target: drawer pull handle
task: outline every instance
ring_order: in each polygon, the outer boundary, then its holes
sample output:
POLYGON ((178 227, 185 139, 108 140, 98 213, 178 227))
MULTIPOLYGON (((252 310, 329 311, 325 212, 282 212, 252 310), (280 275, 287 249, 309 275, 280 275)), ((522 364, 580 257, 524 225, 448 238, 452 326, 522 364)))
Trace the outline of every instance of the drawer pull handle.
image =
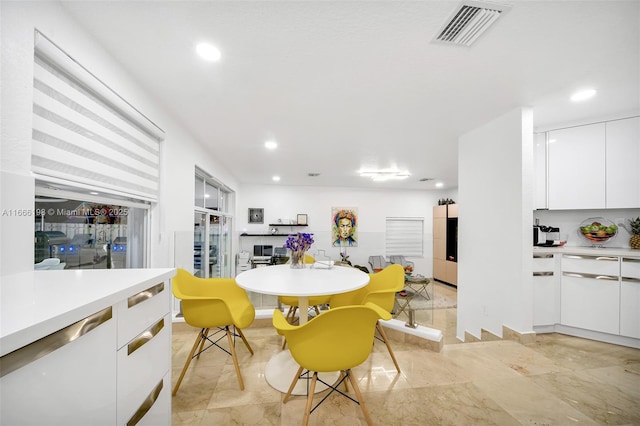
POLYGON ((554 274, 554 272, 548 271, 544 272, 533 272, 533 276, 553 276, 554 274))
POLYGON ((0 358, 0 378, 54 351, 86 334, 112 318, 112 307, 108 307, 85 318, 29 344, 5 355, 0 358))
POLYGON ((165 323, 164 318, 140 334, 135 338, 128 345, 128 355, 130 355, 135 351, 151 340, 164 328, 165 323))
POLYGON ((164 290, 164 283, 160 283, 156 285, 134 295, 128 298, 128 309, 151 298, 158 294, 164 290))
POLYGON ((157 386, 156 386, 146 398, 136 412, 126 424, 128 426, 135 426, 146 414, 153 406, 158 398, 163 388, 163 379, 161 379, 157 386))
POLYGON ((623 262, 635 262, 640 263, 640 258, 628 258, 624 257, 623 260, 623 262))
POLYGON ((534 254, 533 257, 535 259, 543 259, 552 258, 555 256, 552 254, 534 254))
POLYGON ((618 281, 618 277, 616 277, 605 275, 600 275, 584 273, 563 272, 564 276, 580 278, 590 278, 599 280, 618 281))
POLYGON ((640 279, 639 278, 623 277, 621 279, 626 282, 640 283, 640 279))
POLYGON ((618 261, 618 257, 604 256, 600 256, 578 255, 568 255, 564 254, 563 257, 571 259, 588 259, 592 260, 613 261, 618 261))

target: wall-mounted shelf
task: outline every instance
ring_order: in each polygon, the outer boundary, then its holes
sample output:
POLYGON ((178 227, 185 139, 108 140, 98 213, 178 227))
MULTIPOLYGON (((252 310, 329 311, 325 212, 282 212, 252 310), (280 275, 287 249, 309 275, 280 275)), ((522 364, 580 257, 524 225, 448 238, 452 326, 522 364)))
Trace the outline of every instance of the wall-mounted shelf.
POLYGON ((239 237, 256 236, 268 236, 279 237, 277 236, 284 237, 282 236, 286 237, 290 234, 252 234, 244 233, 239 235, 241 236, 239 237))

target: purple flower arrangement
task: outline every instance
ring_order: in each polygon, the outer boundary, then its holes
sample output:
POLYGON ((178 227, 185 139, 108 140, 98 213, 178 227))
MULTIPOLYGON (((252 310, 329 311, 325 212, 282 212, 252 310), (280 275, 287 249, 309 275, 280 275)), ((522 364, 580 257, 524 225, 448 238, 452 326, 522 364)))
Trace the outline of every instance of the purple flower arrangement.
POLYGON ((314 242, 313 234, 305 233, 298 233, 296 234, 289 234, 285 243, 285 247, 289 249, 293 252, 304 252, 308 250, 314 242))
POLYGON ((291 250, 291 268, 304 268, 304 262, 305 252, 310 248, 314 241, 313 234, 305 233, 289 234, 285 243, 285 247, 291 250))

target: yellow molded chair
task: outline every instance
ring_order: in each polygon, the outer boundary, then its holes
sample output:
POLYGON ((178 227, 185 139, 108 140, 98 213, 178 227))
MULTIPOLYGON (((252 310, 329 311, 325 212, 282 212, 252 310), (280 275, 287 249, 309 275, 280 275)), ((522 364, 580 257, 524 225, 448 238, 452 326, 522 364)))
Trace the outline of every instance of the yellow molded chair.
MULTIPOLYGON (((290 323, 294 322, 296 312, 299 307, 299 301, 298 297, 294 296, 279 296, 278 301, 282 304, 289 306, 287 313, 285 317, 290 323)), ((309 301, 308 306, 314 308, 316 315, 320 315, 319 306, 324 304, 328 304, 331 296, 327 295, 328 296, 315 296, 309 297, 309 301)), ((311 255, 307 254, 305 256, 305 264, 312 264, 315 262, 315 258, 311 255)))
POLYGON ((244 289, 240 288, 232 278, 198 278, 183 269, 178 269, 177 274, 172 281, 172 287, 175 297, 182 300, 182 311, 187 324, 201 329, 197 337, 173 390, 173 395, 175 395, 193 358, 199 358, 200 354, 215 345, 232 356, 240 388, 244 391, 244 385, 234 345, 236 336, 241 337, 252 356, 254 352, 240 329, 250 326, 255 317, 255 310, 244 289), (227 335, 229 350, 217 344, 227 335), (208 346, 204 348, 205 342, 209 342, 208 346), (216 330, 210 333, 210 329, 216 330))
MULTIPOLYGON (((389 313, 393 310, 396 292, 401 291, 404 287, 405 277, 403 265, 395 264, 391 264, 386 267, 380 272, 369 274, 370 280, 366 286, 360 289, 349 292, 331 296, 330 305, 332 309, 336 307, 352 305, 360 305, 370 302, 374 303, 389 313)), ((398 372, 400 372, 400 368, 390 345, 383 326, 378 322, 377 329, 380 335, 379 339, 384 342, 398 372)))
POLYGON ((391 319, 389 312, 372 303, 368 303, 364 305, 346 306, 325 311, 312 321, 296 326, 289 324, 280 310, 274 310, 273 324, 279 334, 283 335, 288 342, 292 357, 300 366, 282 402, 287 402, 298 380, 306 376, 302 370, 308 370, 312 375, 303 421, 303 425, 307 425, 311 414, 328 396, 323 397, 321 401, 312 409, 315 387, 318 380, 332 389, 329 395, 335 391, 359 404, 368 424, 373 424, 364 402, 357 381, 351 373, 351 369, 363 363, 369 356, 374 339, 376 325, 379 319, 391 319), (333 372, 340 371, 340 378, 335 385, 324 382, 318 378, 318 372, 333 372), (347 377, 351 383, 357 400, 337 389, 343 382, 348 393, 347 377))

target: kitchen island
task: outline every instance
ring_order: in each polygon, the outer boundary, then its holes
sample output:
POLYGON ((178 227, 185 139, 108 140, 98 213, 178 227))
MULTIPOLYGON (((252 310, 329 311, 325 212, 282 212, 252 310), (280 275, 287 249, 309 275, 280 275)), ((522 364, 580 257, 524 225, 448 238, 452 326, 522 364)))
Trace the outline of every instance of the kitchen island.
POLYGON ((533 328, 536 333, 544 333, 555 332, 637 348, 640 348, 640 251, 624 248, 566 247, 555 248, 537 247, 533 248, 533 279, 534 309, 533 328))
POLYGON ((171 424, 170 383, 171 331, 171 278, 175 273, 174 268, 159 269, 83 270, 32 271, 3 277, 0 289, 0 395, 2 402, 1 424, 22 424, 109 425, 136 422, 140 424, 171 424))

